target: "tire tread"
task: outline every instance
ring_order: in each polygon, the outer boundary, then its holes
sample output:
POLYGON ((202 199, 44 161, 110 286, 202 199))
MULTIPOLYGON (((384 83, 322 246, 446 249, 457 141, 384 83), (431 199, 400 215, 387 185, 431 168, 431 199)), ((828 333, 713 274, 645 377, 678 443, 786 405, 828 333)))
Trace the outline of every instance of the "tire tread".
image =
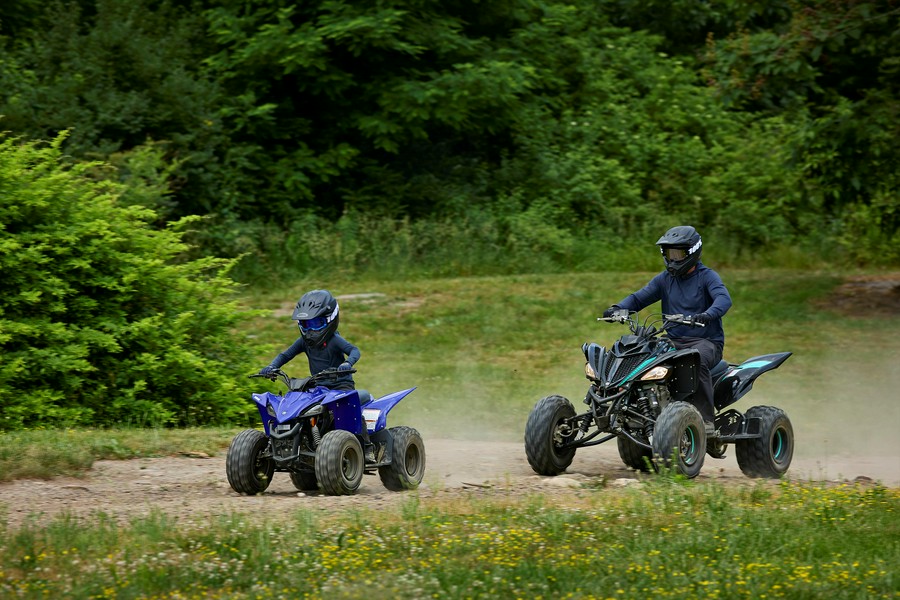
POLYGON ((785 412, 779 408, 768 406, 754 406, 746 411, 745 418, 760 417, 762 424, 762 438, 746 440, 739 440, 735 445, 735 453, 738 464, 742 472, 747 476, 753 478, 780 478, 787 470, 793 457, 794 439, 792 425, 785 412), (780 422, 788 435, 789 455, 783 468, 775 462, 771 454, 771 437, 773 430, 780 422))
POLYGON ((526 457, 533 470, 540 475, 554 476, 564 472, 573 461, 575 453, 574 448, 561 454, 556 453, 550 438, 560 418, 575 416, 575 409, 567 398, 557 395, 552 395, 541 399, 536 404, 529 415, 526 425, 525 440, 526 457))
POLYGON ((329 495, 349 495, 355 493, 359 487, 363 476, 364 462, 361 444, 354 434, 344 430, 332 430, 324 435, 316 452, 315 469, 316 477, 323 492, 329 495), (358 456, 357 475, 353 480, 346 479, 343 472, 343 456, 347 444, 354 445, 358 456))
POLYGON ((416 429, 405 426, 397 426, 389 429, 393 438, 391 463, 378 468, 379 477, 386 489, 393 491, 400 491, 416 489, 423 479, 425 468, 425 449, 421 436, 416 429), (406 472, 406 450, 413 443, 418 449, 419 458, 417 470, 413 473, 406 472))
POLYGON ((262 480, 257 478, 255 464, 259 453, 264 449, 268 442, 264 433, 254 429, 248 429, 236 434, 231 443, 226 458, 226 476, 233 490, 242 494, 251 495, 263 492, 269 485, 275 467, 270 462, 267 469, 267 477, 262 480))

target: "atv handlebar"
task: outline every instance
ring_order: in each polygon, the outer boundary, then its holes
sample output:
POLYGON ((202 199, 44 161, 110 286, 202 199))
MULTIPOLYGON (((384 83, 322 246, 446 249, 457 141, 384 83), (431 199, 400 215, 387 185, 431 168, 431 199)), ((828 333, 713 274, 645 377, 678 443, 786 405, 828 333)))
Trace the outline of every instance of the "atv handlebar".
MULTIPOLYGON (((355 368, 341 370, 337 368, 330 368, 319 372, 307 378, 310 383, 314 383, 321 379, 325 379, 337 375, 352 374, 357 372, 355 368)), ((247 377, 252 378, 265 378, 274 381, 280 378, 289 388, 291 380, 289 375, 280 369, 274 369, 269 376, 259 373, 252 374, 247 377)))
POLYGON ((667 315, 663 314, 662 316, 665 321, 695 327, 705 327, 706 325, 695 320, 697 315, 687 315, 679 314, 667 315))
POLYGON ((597 320, 599 321, 624 323, 628 322, 630 316, 636 313, 627 309, 619 309, 614 312, 612 316, 608 317, 598 317, 597 320))
POLYGON ((663 322, 661 329, 657 330, 651 326, 654 334, 658 334, 664 332, 669 325, 676 324, 684 325, 694 327, 705 327, 705 324, 696 321, 696 315, 670 314, 657 314, 648 316, 643 327, 639 323, 636 317, 637 312, 626 309, 618 309, 609 317, 597 317, 598 321, 623 323, 628 324, 632 331, 636 333, 638 329, 644 330, 649 322, 653 319, 661 319, 663 322))

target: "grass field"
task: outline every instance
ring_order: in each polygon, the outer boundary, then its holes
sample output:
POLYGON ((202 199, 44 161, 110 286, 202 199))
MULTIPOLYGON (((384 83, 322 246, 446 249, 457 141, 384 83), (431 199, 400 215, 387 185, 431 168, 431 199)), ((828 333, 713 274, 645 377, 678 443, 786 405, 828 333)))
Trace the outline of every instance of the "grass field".
POLYGON ((299 509, 292 514, 274 515, 263 523, 236 513, 202 523, 185 524, 161 513, 120 526, 102 518, 88 524, 63 517, 44 528, 26 526, 10 532, 0 527, 0 598, 177 598, 181 599, 352 598, 384 599, 403 598, 809 598, 896 598, 900 589, 896 567, 900 562, 900 492, 895 488, 848 486, 830 487, 785 483, 778 488, 703 486, 663 477, 639 490, 585 492, 582 505, 559 510, 541 496, 471 499, 449 504, 425 504, 413 495, 399 511, 357 511, 328 516, 299 509))
MULTIPOLYGON (((580 506, 557 509, 544 496, 490 496, 453 503, 429 503, 413 495, 399 511, 362 510, 327 516, 299 510, 259 522, 234 513, 200 525, 161 514, 122 525, 101 517, 87 523, 63 516, 48 526, 27 525, 10 530, 0 517, 0 597, 5 598, 610 598, 899 598, 896 564, 900 564, 900 491, 878 485, 828 485, 811 482, 729 488, 663 476, 637 490, 585 489, 580 506)), ((341 300, 341 333, 363 350, 356 382, 378 395, 413 386, 418 388, 391 413, 392 424, 409 423, 428 436, 520 440, 526 416, 537 398, 556 392, 580 401, 585 389, 581 344, 587 340, 608 344, 624 331, 618 326, 595 322, 602 309, 645 283, 652 274, 604 273, 326 284, 341 300)), ((865 297, 855 315, 835 310, 830 294, 841 278, 831 273, 784 271, 722 271, 736 304, 726 318, 726 360, 739 361, 755 355, 788 350, 795 355, 777 371, 764 375, 738 409, 762 403, 784 407, 794 423, 799 453, 873 452, 900 457, 897 435, 900 340, 900 319, 867 314, 865 297)), ((220 452, 233 433, 230 429, 180 431, 124 429, 113 431, 26 432, 0 435, 0 480, 79 472, 98 458, 123 458, 197 451, 220 452)), ((327 283, 309 280, 286 288, 248 290, 246 304, 271 311, 247 332, 259 346, 259 364, 247 365, 249 374, 265 364, 296 337, 289 310, 302 292, 327 283)), ((302 357, 287 367, 300 375, 307 367, 302 357)))

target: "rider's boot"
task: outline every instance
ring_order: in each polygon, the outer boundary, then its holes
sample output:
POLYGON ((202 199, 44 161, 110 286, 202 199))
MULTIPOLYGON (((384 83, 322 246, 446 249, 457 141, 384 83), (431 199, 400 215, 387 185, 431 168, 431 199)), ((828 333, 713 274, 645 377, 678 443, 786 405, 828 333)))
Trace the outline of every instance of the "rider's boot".
POLYGON ((364 431, 361 437, 362 437, 365 461, 367 463, 376 463, 375 450, 375 445, 371 441, 367 431, 364 431))

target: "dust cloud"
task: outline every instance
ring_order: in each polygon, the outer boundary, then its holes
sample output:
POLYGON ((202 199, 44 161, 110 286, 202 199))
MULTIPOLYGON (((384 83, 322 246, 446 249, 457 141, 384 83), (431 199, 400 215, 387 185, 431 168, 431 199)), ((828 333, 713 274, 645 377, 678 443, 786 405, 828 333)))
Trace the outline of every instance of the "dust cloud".
MULTIPOLYGON (((836 352, 832 358, 818 363, 807 357, 794 356, 778 369, 762 375, 748 394, 732 407, 743 413, 753 406, 774 406, 786 411, 795 432, 795 454, 788 476, 796 480, 852 481, 858 478, 866 478, 893 487, 900 487, 900 370, 894 366, 892 357, 900 354, 887 353, 861 367, 859 357, 851 361, 836 352)), ((427 447, 429 439, 442 439, 523 443, 525 425, 529 412, 539 398, 556 392, 569 398, 578 411, 584 408, 580 403, 586 388, 580 378, 569 373, 569 377, 553 378, 560 384, 551 390, 524 389, 511 382, 508 387, 491 390, 466 385, 462 378, 454 390, 432 390, 426 381, 415 393, 444 395, 442 403, 427 402, 417 406, 415 401, 409 402, 397 417, 422 432, 427 447)), ((708 460, 704 471, 721 467, 738 471, 732 447, 723 462, 708 460)), ((615 442, 608 442, 603 455, 610 453, 617 459, 615 442)), ((585 449, 580 452, 590 457, 597 449, 585 449)))
MULTIPOLYGON (((837 352, 815 368, 822 374, 818 381, 799 388, 779 390, 776 385, 770 388, 772 392, 766 400, 786 411, 793 425, 796 439, 795 460, 805 465, 809 476, 815 479, 850 479, 862 475, 893 486, 900 486, 900 372, 896 364, 900 351, 880 353, 869 361, 852 360, 837 352)), ((775 377, 776 372, 763 377, 775 377)))
MULTIPOLYGON (((775 371, 764 373, 746 396, 730 407, 744 413, 752 406, 773 406, 783 409, 791 420, 795 435, 795 454, 788 476, 794 479, 840 481, 866 478, 900 488, 900 338, 882 335, 869 340, 853 340, 844 351, 840 338, 830 342, 833 349, 826 356, 796 353, 775 371)), ((539 375, 510 372, 499 373, 495 381, 473 371, 480 368, 468 361, 448 365, 442 376, 419 382, 417 391, 395 409, 397 419, 418 429, 428 439, 442 439, 523 443, 525 424, 530 410, 541 397, 557 393, 570 399, 578 412, 585 407, 581 404, 586 388, 576 353, 566 353, 559 363, 539 375)), ((846 299, 848 318, 852 318, 861 302, 860 295, 883 319, 896 319, 900 306, 900 278, 895 278, 890 286, 872 287, 867 278, 863 289, 854 283, 828 300, 829 311, 840 307, 846 299)), ((725 462, 708 461, 704 470, 719 465, 737 469, 732 447, 725 462)), ((615 455, 615 441, 603 445, 612 447, 615 455)))

